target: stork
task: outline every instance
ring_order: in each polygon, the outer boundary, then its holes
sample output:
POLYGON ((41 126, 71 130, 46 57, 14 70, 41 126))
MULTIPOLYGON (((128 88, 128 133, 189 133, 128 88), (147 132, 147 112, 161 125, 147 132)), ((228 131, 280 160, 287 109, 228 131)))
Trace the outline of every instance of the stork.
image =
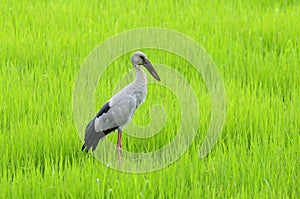
POLYGON ((91 147, 93 152, 95 150, 100 140, 110 133, 116 130, 118 131, 118 137, 117 144, 119 165, 120 165, 121 143, 122 134, 122 130, 127 124, 131 119, 135 111, 144 101, 146 97, 147 91, 147 82, 146 75, 142 68, 143 65, 157 81, 161 81, 159 76, 154 68, 151 63, 143 52, 136 52, 132 55, 131 60, 132 64, 135 69, 136 73, 136 77, 135 81, 125 87, 117 93, 109 100, 103 106, 98 113, 88 124, 85 132, 84 143, 82 147, 82 151, 84 150, 89 151, 91 147))

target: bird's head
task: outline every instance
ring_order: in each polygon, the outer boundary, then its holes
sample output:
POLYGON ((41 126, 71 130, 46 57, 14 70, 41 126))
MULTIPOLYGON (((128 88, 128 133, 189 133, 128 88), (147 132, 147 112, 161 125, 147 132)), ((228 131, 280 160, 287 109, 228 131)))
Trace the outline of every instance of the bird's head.
POLYGON ((143 52, 135 52, 132 56, 131 61, 134 67, 137 67, 142 65, 145 66, 145 67, 156 80, 160 81, 160 77, 159 76, 154 68, 151 63, 143 52))

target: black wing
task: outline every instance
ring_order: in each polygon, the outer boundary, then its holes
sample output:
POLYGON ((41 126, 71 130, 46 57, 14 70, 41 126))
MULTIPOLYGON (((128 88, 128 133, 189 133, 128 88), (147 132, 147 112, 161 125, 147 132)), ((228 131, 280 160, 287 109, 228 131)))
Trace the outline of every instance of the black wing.
POLYGON ((109 102, 105 103, 104 105, 100 110, 96 116, 98 118, 104 113, 105 113, 110 109, 109 102))
POLYGON ((96 116, 92 121, 90 121, 86 128, 85 136, 84 140, 85 142, 83 146, 82 147, 82 151, 86 149, 88 151, 92 146, 92 150, 93 152, 96 148, 98 144, 100 139, 104 137, 108 134, 117 129, 119 127, 113 127, 115 128, 105 130, 101 132, 96 132, 94 123, 96 118, 98 118, 103 114, 107 112, 110 108, 109 106, 109 102, 107 102, 100 110, 96 116))

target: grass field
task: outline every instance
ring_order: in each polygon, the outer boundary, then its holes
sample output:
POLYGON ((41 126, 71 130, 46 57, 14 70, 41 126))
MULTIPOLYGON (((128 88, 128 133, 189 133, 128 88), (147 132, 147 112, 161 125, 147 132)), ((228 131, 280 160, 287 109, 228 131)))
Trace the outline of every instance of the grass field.
MULTIPOLYGON (((300 192, 300 42, 300 2, 291 0, 281 1, 195 1, 189 2, 165 1, 149 1, 145 4, 141 1, 71 1, 7 1, 0 2, 0 115, 0 198, 183 198, 300 198, 300 192), (95 47, 112 35, 135 28, 160 27, 173 29, 191 37, 207 50, 219 69, 226 91, 227 115, 222 134, 212 152, 205 158, 199 159, 199 150, 209 123, 211 104, 209 94, 200 76, 187 69, 189 64, 172 54, 152 49, 144 50, 152 62, 168 65, 183 74, 197 94, 201 116, 200 127, 197 135, 191 147, 179 160, 162 170, 141 174, 124 173, 108 168, 91 156, 80 152, 82 143, 79 138, 73 117, 72 104, 73 91, 78 71, 84 60, 95 47)), ((150 115, 145 113, 153 103, 160 103, 165 106, 166 114, 169 118, 161 134, 149 139, 143 140, 124 135, 123 142, 124 150, 147 152, 158 149, 169 142, 174 135, 174 129, 178 124, 179 107, 172 93, 154 85, 150 85, 146 102, 136 113, 133 121, 140 124, 148 123, 150 115), (164 98, 160 99, 154 93, 157 89, 164 98)), ((112 94, 119 78, 129 71, 130 65, 129 54, 115 61, 100 80, 95 97, 96 101, 95 113, 112 94)), ((116 142, 116 133, 107 137, 113 142, 116 142)))

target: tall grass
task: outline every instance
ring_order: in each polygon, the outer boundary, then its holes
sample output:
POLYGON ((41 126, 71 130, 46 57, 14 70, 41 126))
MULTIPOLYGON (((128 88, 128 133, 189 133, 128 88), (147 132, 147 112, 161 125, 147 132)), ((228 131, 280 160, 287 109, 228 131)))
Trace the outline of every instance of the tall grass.
MULTIPOLYGON (((248 196, 258 198, 272 197, 281 198, 299 198, 300 160, 299 156, 300 140, 299 114, 300 82, 299 22, 300 5, 298 1, 210 1, 174 2, 110 1, 58 1, 1 1, 0 6, 1 15, 0 22, 0 128, 0 198, 40 197, 93 198, 97 197, 116 198, 203 198, 226 197, 243 198, 248 196), (145 50, 151 61, 171 66, 183 74, 195 90, 198 98, 201 115, 200 127, 197 137, 187 152, 176 162, 162 170, 145 174, 132 174, 119 172, 106 167, 91 156, 81 153, 80 148, 82 144, 75 127, 72 110, 72 95, 77 73, 82 62, 93 48, 110 36, 128 29, 155 26, 174 29, 193 38, 205 48, 218 66, 225 86, 227 98, 227 113, 226 122, 220 139, 210 155, 202 160, 198 158, 199 150, 209 123, 210 107, 210 97, 200 76, 187 69, 189 64, 174 55, 156 50, 145 50)), ((150 86, 146 102, 136 113, 133 122, 144 124, 149 121, 149 113, 145 114, 152 104, 160 102, 166 107, 168 120, 162 134, 146 141, 125 136, 123 146, 126 150, 139 151, 152 151, 166 144, 174 135, 172 121, 176 121, 179 109, 175 108, 174 115, 169 106, 177 103, 170 92, 166 91, 163 99, 155 96, 156 86, 150 86)), ((129 68, 128 55, 116 60, 106 72, 97 89, 95 113, 114 91, 115 84, 129 68)), ((112 134, 108 139, 115 141, 116 135, 112 134)))

